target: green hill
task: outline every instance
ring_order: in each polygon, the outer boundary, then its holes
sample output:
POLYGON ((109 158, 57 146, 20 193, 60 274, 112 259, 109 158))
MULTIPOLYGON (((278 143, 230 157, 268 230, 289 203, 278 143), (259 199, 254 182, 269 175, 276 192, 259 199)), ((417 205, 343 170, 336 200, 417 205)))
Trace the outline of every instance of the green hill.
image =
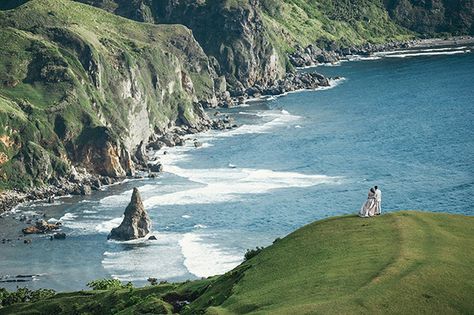
POLYGON ((33 0, 13 9, 0 11, 0 159, 0 188, 21 188, 49 183, 70 174, 70 165, 80 165, 97 174, 121 178, 131 172, 137 149, 142 142, 147 143, 150 135, 163 132, 171 126, 182 124, 199 128, 204 118, 201 107, 197 105, 197 101, 211 101, 215 98, 213 76, 206 56, 187 28, 181 25, 155 25, 135 22, 90 6, 67 0, 33 0))
POLYGON ((225 275, 179 284, 164 284, 137 289, 126 289, 64 293, 40 302, 19 304, 0 310, 0 314, 47 314, 56 313, 79 314, 83 312, 94 314, 138 314, 170 312, 173 308, 183 314, 356 314, 360 313, 401 314, 468 314, 474 312, 474 279, 473 275, 474 253, 470 249, 474 240, 474 217, 407 211, 385 214, 374 219, 363 219, 353 216, 336 217, 312 223, 279 240, 225 275), (185 300, 191 303, 183 306, 179 301, 185 300))

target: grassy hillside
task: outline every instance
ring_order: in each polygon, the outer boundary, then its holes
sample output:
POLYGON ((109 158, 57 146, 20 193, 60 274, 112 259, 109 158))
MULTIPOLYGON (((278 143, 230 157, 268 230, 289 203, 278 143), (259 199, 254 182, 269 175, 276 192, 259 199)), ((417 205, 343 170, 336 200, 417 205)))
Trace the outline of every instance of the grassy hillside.
POLYGON ((345 47, 367 43, 383 43, 394 40, 405 40, 413 36, 409 31, 399 26, 390 19, 381 1, 377 0, 345 1, 315 0, 264 0, 262 4, 266 25, 270 31, 287 50, 291 51, 297 44, 304 47, 316 43, 333 43, 345 47))
POLYGON ((338 217, 316 222, 302 228, 275 243, 227 274, 203 280, 179 284, 166 284, 138 289, 128 289, 60 294, 48 300, 29 304, 19 304, 0 310, 0 314, 20 312, 27 314, 67 313, 88 311, 93 314, 110 314, 114 311, 123 314, 167 313, 179 301, 191 301, 179 311, 183 314, 354 314, 360 313, 401 314, 466 314, 474 312, 474 279, 473 274, 474 254, 470 249, 474 240, 474 217, 405 211, 385 215, 371 219, 363 219, 353 216, 338 217))
POLYGON ((288 65, 287 53, 293 51, 296 45, 306 46, 317 42, 325 44, 332 43, 345 47, 367 43, 379 43, 410 38, 411 32, 397 25, 389 18, 381 0, 345 1, 313 0, 218 0, 200 1, 188 0, 178 1, 166 0, 162 1, 140 0, 131 1, 119 0, 78 0, 135 20, 159 23, 179 23, 189 27, 205 51, 215 61, 217 73, 225 76, 232 91, 238 91, 254 85, 268 86, 283 76, 292 67, 288 65))
MULTIPOLYGON (((66 0, 33 0, 13 9, 0 11, 0 108, 0 189, 40 185, 68 173, 69 165, 81 165, 96 173, 117 177, 126 175, 137 146, 153 133, 161 131, 175 124, 198 124, 202 118, 202 111, 193 104, 198 101, 212 101, 214 94, 213 76, 206 56, 187 28, 179 25, 156 25, 134 22, 86 5, 66 0)), ((3 8, 13 7, 18 1, 8 1, 3 8)))

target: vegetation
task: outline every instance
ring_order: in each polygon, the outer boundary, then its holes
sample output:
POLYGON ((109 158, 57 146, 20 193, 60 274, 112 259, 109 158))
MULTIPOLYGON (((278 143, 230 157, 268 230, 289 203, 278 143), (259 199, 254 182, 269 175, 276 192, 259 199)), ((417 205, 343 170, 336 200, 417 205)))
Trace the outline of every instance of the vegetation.
POLYGON ((4 288, 0 288, 0 308, 12 305, 18 303, 32 302, 36 302, 44 300, 54 296, 57 293, 53 290, 49 289, 45 289, 31 290, 27 288, 18 288, 17 291, 9 292, 4 288))
MULTIPOLYGON (((33 0, 13 9, 0 11, 0 79, 0 189, 30 187, 49 183, 68 173, 71 164, 81 164, 90 170, 103 175, 116 176, 121 174, 112 172, 99 163, 103 156, 102 151, 108 141, 119 156, 124 149, 133 155, 133 149, 154 130, 162 130, 169 125, 181 122, 180 112, 191 125, 199 120, 199 113, 194 111, 193 101, 210 99, 214 93, 207 58, 187 28, 177 25, 153 25, 134 22, 86 5, 66 0, 33 0), (193 83, 194 89, 190 90, 183 82, 184 78, 193 83), (92 155, 96 152, 101 158, 93 160, 92 155)), ((14 7, 20 1, 9 1, 4 8, 14 7)))
POLYGON ((98 279, 87 283, 87 286, 94 290, 103 290, 118 289, 133 288, 133 286, 131 282, 126 283, 128 284, 122 284, 121 280, 115 279, 98 279))
POLYGON ((419 313, 466 314, 474 312, 472 265, 474 261, 474 252, 468 251, 474 239, 474 217, 407 211, 402 211, 371 219, 363 219, 353 216, 336 217, 312 223, 279 240, 225 275, 185 283, 163 284, 137 288, 60 293, 51 298, 33 303, 20 303, 0 310, 0 314, 20 313, 25 314, 47 314, 53 310, 57 313, 122 314, 167 313, 172 311, 187 314, 297 314, 332 313, 345 314, 364 313, 415 314, 419 313))

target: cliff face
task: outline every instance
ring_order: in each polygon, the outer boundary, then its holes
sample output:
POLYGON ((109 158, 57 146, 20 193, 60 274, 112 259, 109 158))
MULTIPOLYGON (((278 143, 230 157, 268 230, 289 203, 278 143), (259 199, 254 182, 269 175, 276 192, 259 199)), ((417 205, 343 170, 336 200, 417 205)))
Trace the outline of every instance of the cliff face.
POLYGON ((136 153, 153 133, 161 134, 174 125, 189 125, 198 130, 206 126, 207 120, 198 101, 215 103, 214 81, 216 76, 200 46, 186 27, 177 25, 160 26, 133 22, 92 7, 70 1, 32 0, 12 10, 0 11, 0 40, 3 46, 0 52, 0 158, 0 188, 19 187, 43 184, 70 173, 72 164, 83 166, 92 172, 118 178, 133 171, 134 165, 140 162, 140 155, 136 153))
POLYGON ((209 57, 214 68, 220 77, 218 82, 221 92, 228 89, 235 94, 241 93, 245 88, 256 85, 267 86, 276 80, 283 77, 286 72, 286 58, 271 39, 263 21, 263 17, 259 1, 253 0, 226 1, 216 0, 207 1, 185 0, 169 0, 161 1, 141 0, 129 1, 117 0, 112 2, 100 0, 79 0, 84 2, 132 19, 160 24, 183 24, 192 30, 195 37, 209 57))
POLYGON ((474 1, 452 0, 431 0, 427 1, 411 0, 385 0, 385 4, 393 20, 405 27, 424 35, 431 35, 442 32, 457 35, 470 34, 474 34, 474 1))

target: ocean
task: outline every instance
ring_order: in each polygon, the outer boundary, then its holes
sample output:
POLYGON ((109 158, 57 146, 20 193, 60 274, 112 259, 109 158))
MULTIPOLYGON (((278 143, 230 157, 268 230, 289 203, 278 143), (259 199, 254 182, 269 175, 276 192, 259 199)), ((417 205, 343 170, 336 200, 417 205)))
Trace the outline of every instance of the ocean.
POLYGON ((19 241, 0 245, 0 287, 15 289, 17 285, 33 288, 51 288, 62 291, 84 289, 87 282, 98 278, 113 277, 139 285, 145 284, 148 277, 171 281, 201 278, 226 272, 240 263, 247 249, 271 244, 273 240, 315 220, 337 215, 356 214, 365 200, 370 187, 378 185, 383 193, 382 211, 417 210, 474 215, 474 56, 469 47, 412 50, 378 54, 370 58, 359 58, 334 65, 303 69, 299 71, 317 71, 328 76, 342 78, 332 81, 331 88, 292 93, 285 96, 249 102, 237 107, 219 111, 236 119, 240 127, 229 131, 211 131, 190 137, 203 143, 203 147, 195 148, 190 140, 185 147, 167 148, 156 153, 164 165, 165 172, 155 179, 128 180, 121 184, 111 186, 90 196, 60 198, 53 205, 39 202, 18 207, 9 217, 17 217, 24 213, 46 213, 46 219, 61 220, 67 239, 50 241, 48 236, 34 236, 31 244, 26 245, 19 241), (111 228, 119 224, 133 187, 138 187, 152 220, 156 241, 114 242, 106 239, 111 228), (5 282, 19 275, 33 275, 31 282, 5 282))

